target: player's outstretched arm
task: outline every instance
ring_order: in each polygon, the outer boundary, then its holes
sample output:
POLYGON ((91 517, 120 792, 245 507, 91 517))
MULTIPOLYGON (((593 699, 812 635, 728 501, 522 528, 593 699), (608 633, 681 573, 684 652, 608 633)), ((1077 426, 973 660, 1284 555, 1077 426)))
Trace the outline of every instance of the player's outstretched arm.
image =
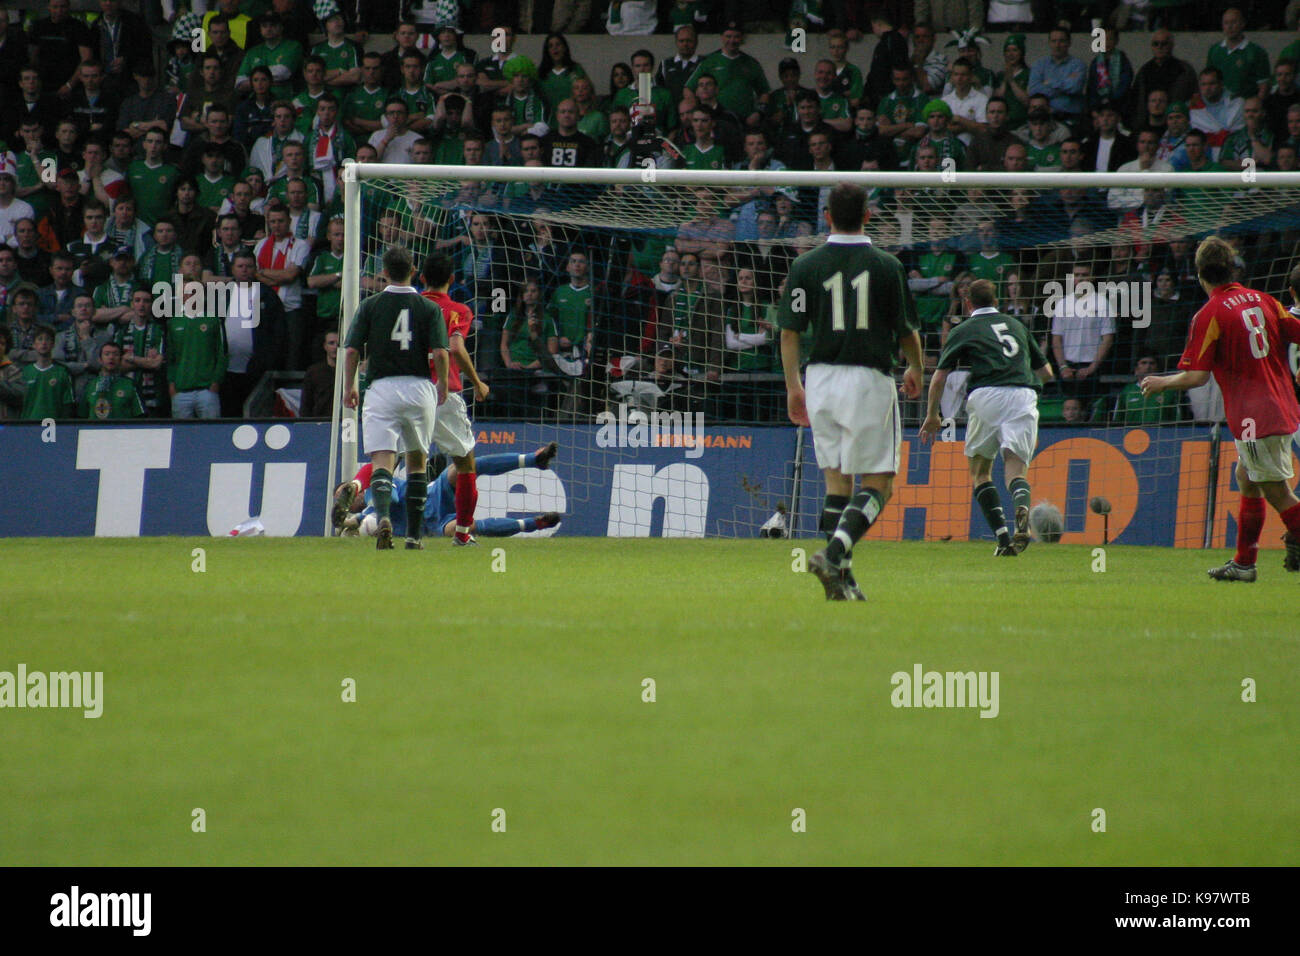
POLYGON ((1044 384, 1053 380, 1055 376, 1050 361, 1033 371, 1040 381, 1044 384))
POLYGON ((1141 391, 1144 397, 1149 397, 1160 392, 1168 390, 1185 390, 1198 387, 1205 384, 1209 380, 1211 372, 1203 370, 1187 370, 1171 375, 1145 377, 1140 384, 1141 391))

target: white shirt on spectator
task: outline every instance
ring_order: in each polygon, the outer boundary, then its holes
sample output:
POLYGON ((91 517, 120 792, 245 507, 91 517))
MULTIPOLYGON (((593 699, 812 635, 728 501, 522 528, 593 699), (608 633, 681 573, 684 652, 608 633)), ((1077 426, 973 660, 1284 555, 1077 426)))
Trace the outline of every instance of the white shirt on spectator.
POLYGON ((408 131, 393 138, 386 148, 381 145, 388 131, 380 129, 374 132, 368 141, 378 152, 382 149, 380 161, 386 163, 400 163, 405 164, 411 162, 410 152, 413 145, 421 139, 421 134, 412 131, 408 131))
POLYGON ((24 218, 36 219, 35 212, 32 206, 24 200, 14 197, 7 207, 0 207, 0 242, 16 247, 14 239, 14 224, 24 218))
MULTIPOLYGON (((986 109, 989 98, 977 88, 973 86, 965 97, 961 97, 955 89, 943 96, 942 100, 950 106, 954 116, 980 123, 986 122, 986 109)), ((972 134, 963 131, 957 136, 965 145, 969 145, 972 140, 972 134)))
POLYGON ((1115 334, 1116 327, 1107 302, 1094 291, 1084 294, 1066 295, 1054 305, 1051 332, 1052 336, 1061 336, 1064 355, 1067 362, 1088 364, 1096 360, 1102 336, 1115 334))
MULTIPOLYGON (((1109 209, 1121 211, 1141 208, 1143 201, 1143 190, 1139 188, 1110 188, 1107 192, 1107 204, 1109 209)), ((1169 173, 1174 172, 1173 166, 1167 161, 1162 159, 1154 159, 1149 167, 1143 168, 1138 158, 1118 166, 1117 173, 1140 172, 1169 173)))
MULTIPOLYGON (((284 268, 297 265, 305 275, 306 265, 311 249, 311 242, 303 240, 297 240, 292 235, 275 243, 274 252, 276 257, 282 252, 286 253, 284 268)), ((299 279, 293 283, 278 286, 277 292, 286 311, 292 311, 301 308, 304 284, 301 273, 299 279)), ((253 250, 261 269, 262 253, 267 243, 275 240, 269 235, 257 243, 253 250)))

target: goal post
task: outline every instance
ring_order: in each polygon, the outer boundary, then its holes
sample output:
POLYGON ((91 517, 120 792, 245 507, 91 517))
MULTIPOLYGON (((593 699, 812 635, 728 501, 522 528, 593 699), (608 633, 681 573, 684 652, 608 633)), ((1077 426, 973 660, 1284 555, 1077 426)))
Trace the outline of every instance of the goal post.
MULTIPOLYGON (((471 351, 494 394, 471 409, 484 451, 513 450, 553 437, 562 444, 560 479, 479 480, 488 509, 583 511, 582 534, 754 536, 783 510, 785 527, 815 535, 822 487, 810 439, 786 419, 774 311, 791 260, 826 239, 821 213, 830 187, 849 181, 867 188, 873 213, 866 230, 875 245, 901 257, 920 310, 927 358, 932 367, 949 327, 961 319, 959 291, 974 278, 994 278, 1001 307, 1028 324, 1053 363, 1052 312, 1085 287, 1107 306, 1116 331, 1091 388, 1079 388, 1086 428, 1064 393, 1045 392, 1035 494, 1066 512, 1066 540, 1100 540, 1102 519, 1086 509, 1092 494, 1112 498, 1111 530, 1120 540, 1198 547, 1230 537, 1231 442, 1221 451, 1213 393, 1162 411, 1131 402, 1136 363, 1148 353, 1165 372, 1181 352, 1187 322, 1205 298, 1186 270, 1197 239, 1219 233, 1239 248, 1242 282, 1289 302, 1286 285, 1300 242, 1300 172, 1112 173, 844 172, 347 163, 344 170, 345 246, 341 343, 359 300, 383 287, 380 259, 388 244, 405 243, 419 268, 431 252, 451 255, 457 271, 452 297, 469 302, 477 317, 471 351)), ((880 532, 888 537, 959 538, 986 536, 971 503, 964 458, 960 376, 954 374, 943 440, 928 449, 914 439, 924 402, 904 402, 905 464, 880 532)), ((328 489, 355 469, 361 439, 354 414, 341 406, 344 358, 339 354, 328 489)))

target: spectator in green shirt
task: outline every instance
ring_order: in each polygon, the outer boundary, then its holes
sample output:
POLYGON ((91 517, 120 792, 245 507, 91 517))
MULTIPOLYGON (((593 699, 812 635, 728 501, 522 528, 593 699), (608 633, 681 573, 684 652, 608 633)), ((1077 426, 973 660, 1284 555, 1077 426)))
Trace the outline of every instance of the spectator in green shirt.
POLYGON ((1268 55, 1262 47, 1244 37, 1245 19, 1240 9, 1229 7, 1222 15, 1221 23, 1225 40, 1213 45, 1207 53, 1206 67, 1217 67, 1222 74, 1224 86, 1230 95, 1242 99, 1252 96, 1264 97, 1268 94, 1271 77, 1268 55))
POLYGON ((567 39, 560 33, 552 33, 547 36, 543 46, 542 54, 538 62, 539 90, 549 112, 552 116, 560 101, 572 98, 572 84, 575 77, 587 75, 584 69, 573 60, 567 39))
POLYGON ((75 403, 72 378, 64 367, 53 362, 52 355, 56 335, 54 329, 47 325, 39 325, 33 343, 36 360, 22 369, 22 380, 26 388, 21 417, 26 420, 60 419, 74 417, 75 403))
POLYGON ((1103 407, 1109 403, 1109 417, 1112 424, 1125 425, 1141 425, 1179 421, 1180 415, 1181 393, 1167 391, 1144 397, 1139 384, 1146 376, 1160 374, 1160 362, 1154 354, 1138 357, 1134 371, 1135 379, 1109 399, 1099 399, 1092 417, 1094 421, 1100 420, 1107 410, 1103 407))
POLYGON ((694 74, 686 83, 686 87, 694 91, 698 76, 709 72, 719 81, 721 104, 740 117, 747 127, 761 123, 760 109, 766 104, 770 88, 762 67, 756 59, 740 50, 745 37, 738 23, 729 23, 721 35, 721 48, 702 59, 694 74))
POLYGON ((144 415, 143 405, 131 379, 121 373, 122 348, 113 341, 105 341, 99 347, 99 373, 86 384, 79 409, 81 418, 97 420, 111 420, 137 418, 144 415))
POLYGON ((270 69, 273 80, 273 94, 277 99, 290 100, 293 94, 293 81, 302 68, 304 57, 301 45, 297 41, 283 38, 284 29, 281 17, 273 12, 262 17, 260 27, 262 43, 247 48, 238 72, 235 86, 238 92, 243 93, 249 89, 249 74, 253 67, 262 65, 270 69))
POLYGON ((202 282, 202 257, 197 253, 188 253, 182 257, 181 276, 187 288, 183 313, 169 317, 166 335, 167 377, 173 418, 220 418, 221 410, 219 395, 221 381, 225 375, 228 357, 224 316, 216 316, 214 303, 207 301, 208 293, 202 282), (195 316, 190 308, 192 282, 199 291, 199 314, 195 316))

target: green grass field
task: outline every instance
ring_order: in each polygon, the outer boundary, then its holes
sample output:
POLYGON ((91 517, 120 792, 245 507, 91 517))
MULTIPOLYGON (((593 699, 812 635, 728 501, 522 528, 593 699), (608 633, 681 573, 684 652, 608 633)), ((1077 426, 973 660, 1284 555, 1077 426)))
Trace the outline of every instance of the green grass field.
POLYGON ((791 573, 791 548, 810 542, 563 539, 489 542, 473 550, 375 553, 367 540, 12 540, 0 542, 9 595, 0 632, 0 669, 104 671, 104 715, 95 721, 74 710, 0 710, 0 864, 1029 864, 1299 864, 1300 577, 1282 572, 1280 552, 1265 553, 1257 585, 1214 584, 1204 574, 1224 553, 1111 547, 1098 574, 1090 548, 1036 545, 1019 559, 994 561, 989 544, 864 542, 855 561, 870 604, 826 604, 812 575, 791 573), (982 720, 974 709, 894 709, 890 676, 920 663, 925 669, 1000 672, 1000 715, 982 720), (191 832, 191 809, 205 809, 207 832, 191 832), (193 547, 206 548, 206 572, 191 571, 193 547), (1257 703, 1240 700, 1246 677, 1257 681, 1257 703), (1092 832, 1093 808, 1105 809, 1107 833, 1092 832), (506 833, 491 832, 493 809, 506 810, 506 833), (791 832, 793 809, 806 810, 806 833, 791 832), (343 679, 356 680, 356 703, 341 701, 343 679), (505 548, 506 572, 491 571, 495 546, 505 548), (656 681, 656 702, 642 702, 642 679, 656 681))

